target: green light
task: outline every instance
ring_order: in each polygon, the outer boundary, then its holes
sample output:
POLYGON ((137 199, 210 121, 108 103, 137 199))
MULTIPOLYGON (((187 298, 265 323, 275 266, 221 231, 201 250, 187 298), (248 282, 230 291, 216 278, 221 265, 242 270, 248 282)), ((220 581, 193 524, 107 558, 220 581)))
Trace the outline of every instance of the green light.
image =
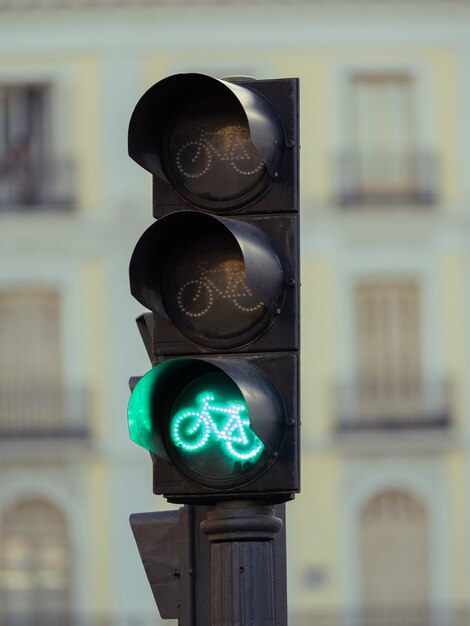
POLYGON ((187 383, 176 396, 169 413, 167 448, 169 454, 179 468, 184 468, 193 481, 208 484, 232 483, 244 479, 264 466, 267 451, 264 444, 252 429, 248 406, 239 388, 229 376, 220 371, 211 371, 196 377, 187 383))
POLYGON ((223 404, 216 401, 215 394, 209 391, 203 391, 196 398, 196 406, 177 412, 171 419, 171 438, 175 445, 187 452, 201 453, 212 446, 216 446, 220 448, 220 452, 241 461, 254 460, 259 457, 264 448, 262 443, 249 427, 250 423, 247 413, 247 406, 241 402, 227 402, 223 404), (219 446, 219 442, 224 445, 219 446))
POLYGON ((167 462, 171 462, 191 480, 199 484, 217 487, 225 484, 228 488, 248 479, 263 469, 270 457, 265 444, 252 429, 248 406, 240 389, 230 376, 213 365, 194 359, 173 359, 158 365, 141 378, 133 390, 128 409, 129 432, 132 440, 167 462))

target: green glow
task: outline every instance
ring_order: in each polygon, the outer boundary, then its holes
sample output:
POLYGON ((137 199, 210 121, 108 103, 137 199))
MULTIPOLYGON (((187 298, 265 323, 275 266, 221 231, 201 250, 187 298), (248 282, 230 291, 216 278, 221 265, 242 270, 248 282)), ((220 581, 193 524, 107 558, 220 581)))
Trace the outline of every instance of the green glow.
POLYGON ((152 407, 153 393, 158 381, 159 373, 159 368, 153 368, 140 380, 132 392, 128 407, 128 422, 130 437, 134 442, 148 450, 157 454, 160 454, 162 450, 154 436, 153 412, 152 407))
POLYGON ((215 447, 222 453, 238 461, 255 461, 260 455, 264 449, 264 445, 251 429, 247 408, 245 402, 227 401, 223 403, 217 402, 215 394, 211 391, 205 390, 198 394, 195 400, 195 406, 186 408, 173 415, 171 419, 171 432, 170 436, 173 443, 187 453, 202 453, 215 447))
POLYGON ((197 360, 184 358, 169 360, 156 366, 141 378, 132 392, 128 409, 129 434, 132 440, 165 461, 173 463, 195 483, 216 487, 223 484, 231 486, 264 466, 268 453, 265 445, 252 429, 248 406, 240 389, 230 376, 216 367, 197 360))

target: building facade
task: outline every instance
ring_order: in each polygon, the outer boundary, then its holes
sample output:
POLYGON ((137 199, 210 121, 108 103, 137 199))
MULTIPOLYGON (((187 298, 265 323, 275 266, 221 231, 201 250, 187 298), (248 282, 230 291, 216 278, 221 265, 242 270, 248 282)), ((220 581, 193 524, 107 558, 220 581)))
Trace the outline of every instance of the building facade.
POLYGON ((193 2, 2 0, 0 8, 0 624, 156 624, 156 611, 128 524, 129 513, 164 508, 164 501, 151 495, 151 468, 147 455, 128 440, 126 417, 129 376, 142 374, 150 367, 133 320, 142 310, 129 294, 128 263, 135 243, 151 221, 151 178, 127 157, 127 125, 136 101, 150 85, 172 73, 196 71, 218 76, 243 74, 261 78, 296 76, 301 78, 302 306, 302 370, 303 486, 301 495, 288 508, 289 602, 292 626, 305 626, 319 622, 396 626, 469 624, 470 572, 470 400, 467 381, 470 362, 470 177, 470 8, 464 0, 398 2, 370 1, 269 3, 193 2))

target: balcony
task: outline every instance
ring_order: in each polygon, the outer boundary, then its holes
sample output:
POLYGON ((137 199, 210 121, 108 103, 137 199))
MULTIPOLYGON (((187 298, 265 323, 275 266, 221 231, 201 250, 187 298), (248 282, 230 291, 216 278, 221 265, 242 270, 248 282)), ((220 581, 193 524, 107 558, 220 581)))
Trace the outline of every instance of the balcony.
POLYGON ((0 211, 35 211, 55 209, 67 211, 74 208, 74 168, 70 160, 54 161, 29 161, 20 163, 3 160, 0 164, 0 211))
POLYGON ((58 385, 38 385, 0 386, 0 440, 29 439, 86 438, 88 434, 89 394, 83 389, 71 389, 58 385))
POLYGON ((407 154, 373 154, 351 153, 341 154, 336 162, 335 170, 337 203, 343 207, 352 207, 376 205, 416 205, 427 206, 435 204, 438 198, 437 167, 437 159, 434 155, 421 153, 407 154))
MULTIPOLYGON (((118 617, 110 615, 108 616, 92 616, 73 613, 62 614, 55 612, 36 612, 31 614, 27 614, 23 612, 12 613, 3 615, 0 608, 0 626, 154 626, 161 623, 157 617, 158 613, 155 607, 155 615, 152 617, 128 616, 118 617)), ((174 624, 173 620, 170 624, 174 624)))
POLYGON ((344 614, 324 613, 313 613, 306 615, 294 614, 289 622, 291 626, 337 626, 470 626, 470 609, 466 607, 452 607, 440 609, 407 607, 384 607, 382 610, 378 608, 361 610, 354 612, 350 611, 344 614))
POLYGON ((336 394, 337 422, 337 430, 342 432, 367 431, 408 431, 417 429, 421 432, 426 429, 447 429, 451 424, 450 393, 449 385, 446 381, 424 380, 376 379, 368 378, 337 385, 336 394))
MULTIPOLYGON (((466 607, 451 607, 444 609, 433 609, 399 608, 391 609, 387 607, 382 610, 376 609, 360 611, 350 611, 346 613, 332 613, 313 611, 305 614, 292 609, 289 619, 289 626, 462 626, 470 626, 470 610, 466 607)), ((156 616, 158 611, 155 608, 155 615, 151 617, 135 616, 87 616, 73 613, 63 614, 38 612, 34 614, 16 613, 5 615, 0 611, 0 626, 154 626, 159 621, 156 616)))

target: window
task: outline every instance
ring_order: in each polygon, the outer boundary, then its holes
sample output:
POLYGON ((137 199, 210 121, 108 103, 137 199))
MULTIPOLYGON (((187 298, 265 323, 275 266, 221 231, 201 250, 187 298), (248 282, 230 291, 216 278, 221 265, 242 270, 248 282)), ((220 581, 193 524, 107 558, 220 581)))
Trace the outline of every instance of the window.
POLYGON ((427 514, 423 506, 409 494, 396 490, 381 493, 373 498, 363 509, 360 520, 360 536, 362 601, 364 608, 372 610, 371 623, 378 623, 378 612, 383 612, 379 621, 391 618, 402 610, 414 611, 406 615, 401 616, 409 622, 414 618, 419 624, 418 613, 426 609, 429 598, 429 534, 427 514))
POLYGON ((435 176, 433 158, 419 149, 416 119, 416 86, 412 75, 402 72, 368 72, 353 72, 349 77, 348 94, 348 109, 350 133, 350 145, 342 160, 343 199, 345 203, 386 201, 391 202, 430 202, 435 194, 433 183, 435 176))
POLYGON ((440 437, 442 429, 452 427, 452 411, 449 380, 429 368, 429 354, 424 351, 425 320, 429 312, 424 310, 423 299, 425 295, 420 278, 378 278, 356 279, 351 293, 352 297, 351 335, 353 339, 350 378, 341 380, 335 388, 336 398, 337 428, 341 431, 416 429, 438 429, 440 437))
POLYGON ((69 206, 71 202, 70 195, 70 164, 63 160, 54 159, 52 147, 51 106, 51 89, 48 85, 38 84, 0 84, 0 210, 23 208, 37 208, 49 205, 69 206))
POLYGON ((415 149, 413 80, 408 74, 354 74, 351 78, 350 86, 351 94, 353 143, 361 156, 373 156, 382 154, 399 157, 403 157, 410 154, 415 149))
POLYGON ((6 513, 0 523, 0 616, 5 624, 35 624, 34 618, 46 615, 50 618, 57 615, 57 621, 48 619, 47 623, 64 624, 63 618, 70 607, 70 564, 68 531, 64 517, 60 510, 48 502, 40 500, 29 500, 17 504, 6 513))
POLYGON ((381 421, 402 422, 408 420, 413 421, 422 415, 422 401, 423 395, 421 371, 421 307, 420 288, 415 280, 379 281, 370 280, 359 282, 355 290, 358 386, 360 419, 364 421, 381 421))
POLYGON ((60 332, 60 305, 59 294, 52 290, 10 290, 0 294, 0 433, 27 432, 36 433, 40 430, 58 428, 63 421, 63 397, 61 385, 60 332))

